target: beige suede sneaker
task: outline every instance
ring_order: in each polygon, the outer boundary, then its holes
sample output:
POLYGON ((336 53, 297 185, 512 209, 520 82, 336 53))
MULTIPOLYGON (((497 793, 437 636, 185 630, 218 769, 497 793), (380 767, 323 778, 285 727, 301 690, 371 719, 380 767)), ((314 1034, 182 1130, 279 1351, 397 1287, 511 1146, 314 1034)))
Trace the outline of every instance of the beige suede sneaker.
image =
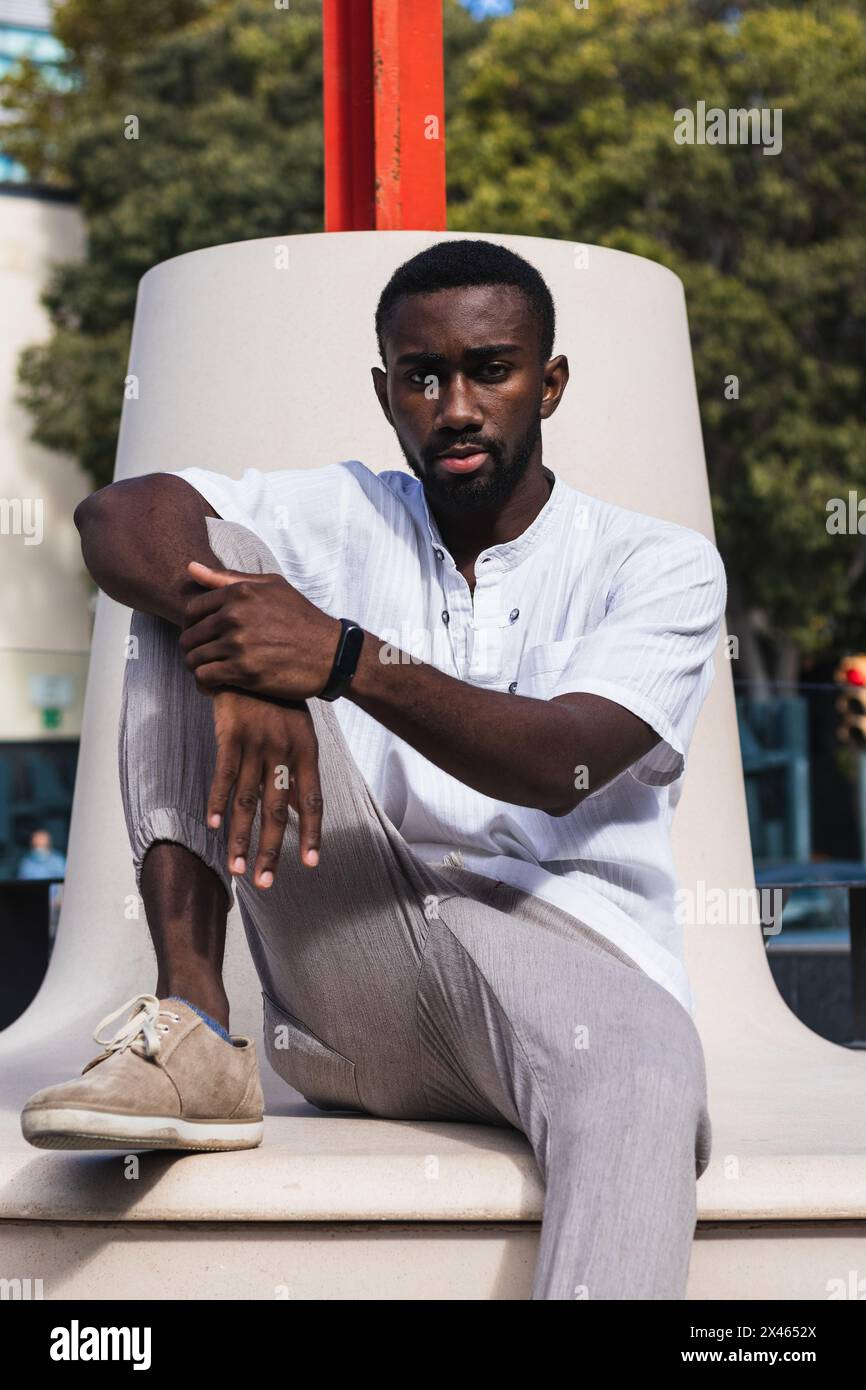
POLYGON ((106 1050, 86 1064, 80 1077, 37 1091, 26 1104, 20 1117, 23 1136, 35 1147, 57 1149, 125 1149, 232 1150, 259 1146, 263 1135, 263 1097, 254 1041, 248 1037, 232 1035, 229 1044, 184 1002, 141 993, 102 1020, 92 1036, 106 1050), (129 1010, 131 1015, 117 1033, 107 1040, 99 1036, 104 1027, 129 1010))

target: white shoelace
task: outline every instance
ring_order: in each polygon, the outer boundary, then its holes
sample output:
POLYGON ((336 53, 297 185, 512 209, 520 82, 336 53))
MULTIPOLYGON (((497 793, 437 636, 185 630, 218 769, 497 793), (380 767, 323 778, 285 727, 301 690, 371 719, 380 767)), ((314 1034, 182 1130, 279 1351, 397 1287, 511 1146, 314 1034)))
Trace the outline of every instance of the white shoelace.
POLYGON ((114 1052, 121 1052, 129 1048, 140 1055, 151 1057, 157 1053, 161 1044, 161 1035, 168 1031, 169 1024, 158 1022, 162 1015, 179 1022, 180 1015, 168 1009, 161 1008, 158 998, 151 994, 139 994, 105 1017, 99 1024, 93 1034, 94 1040, 106 1049, 106 1056, 114 1052), (135 1010, 119 1030, 108 1040, 99 1036, 103 1028, 128 1010, 135 1010))
POLYGON ((458 849, 446 854, 442 861, 441 866, 449 866, 463 868, 465 867, 462 851, 458 849))

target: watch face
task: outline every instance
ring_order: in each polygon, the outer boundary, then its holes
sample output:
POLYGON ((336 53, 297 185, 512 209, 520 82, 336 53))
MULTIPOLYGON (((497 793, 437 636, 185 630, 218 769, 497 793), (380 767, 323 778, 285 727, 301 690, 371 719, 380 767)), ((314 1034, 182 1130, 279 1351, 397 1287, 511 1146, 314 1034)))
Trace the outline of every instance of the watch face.
POLYGON ((339 697, 350 683, 355 673, 364 638, 364 630, 351 620, 341 619, 342 630, 331 676, 325 688, 318 697, 331 701, 339 697))
POLYGON ((333 673, 337 683, 340 688, 351 679, 355 672, 363 642, 364 633, 362 628, 353 622, 349 627, 347 619, 339 645, 333 673))
POLYGON ((362 647, 364 636, 363 629, 359 626, 355 626, 346 633, 346 655, 351 662, 353 671, 357 661, 362 647))

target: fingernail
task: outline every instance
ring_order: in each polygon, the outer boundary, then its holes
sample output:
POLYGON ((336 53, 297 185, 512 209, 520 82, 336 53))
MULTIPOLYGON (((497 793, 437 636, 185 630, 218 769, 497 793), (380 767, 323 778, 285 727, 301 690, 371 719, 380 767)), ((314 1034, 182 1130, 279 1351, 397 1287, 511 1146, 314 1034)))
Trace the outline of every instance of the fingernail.
POLYGON ((310 866, 317 866, 319 861, 319 855, 318 851, 314 849, 311 849, 306 852, 307 862, 310 866))
POLYGON ((273 882, 273 873, 270 871, 265 871, 261 874, 260 881, 260 886, 266 888, 270 887, 273 882))
POLYGON ((209 821, 209 825, 214 828, 218 828, 221 822, 221 815, 215 813, 210 816, 209 821))
POLYGON ((233 871, 243 873, 246 867, 245 859, 239 856, 235 858, 232 867, 233 871))

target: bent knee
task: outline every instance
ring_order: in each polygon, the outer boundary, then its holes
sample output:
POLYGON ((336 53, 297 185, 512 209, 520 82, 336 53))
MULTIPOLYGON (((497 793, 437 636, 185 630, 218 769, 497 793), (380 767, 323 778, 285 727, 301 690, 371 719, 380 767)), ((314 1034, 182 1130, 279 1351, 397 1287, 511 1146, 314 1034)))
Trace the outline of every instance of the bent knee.
POLYGON ((208 540, 214 554, 226 567, 251 573, 281 573, 281 567, 267 543, 257 534, 242 524, 221 518, 207 517, 208 540))

